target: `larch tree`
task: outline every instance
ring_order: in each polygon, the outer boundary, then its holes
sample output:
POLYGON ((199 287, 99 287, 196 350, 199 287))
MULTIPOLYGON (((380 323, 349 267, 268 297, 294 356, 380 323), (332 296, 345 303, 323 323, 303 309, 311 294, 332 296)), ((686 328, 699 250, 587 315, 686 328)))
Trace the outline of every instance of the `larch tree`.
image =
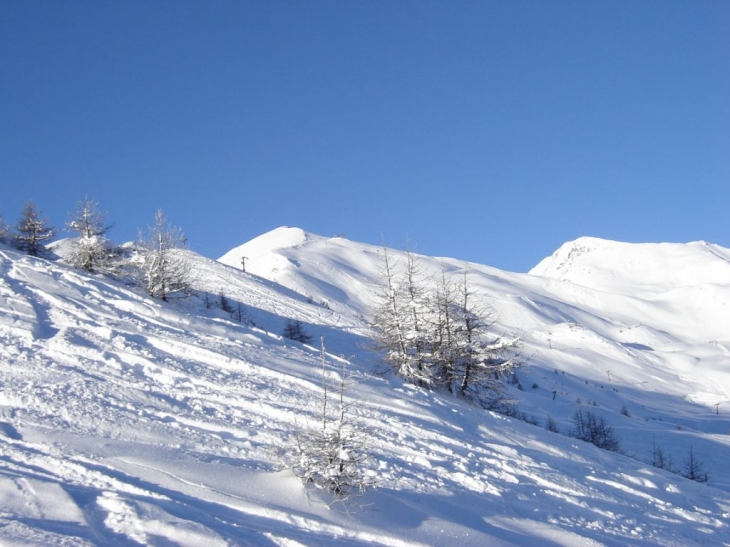
POLYGON ((433 329, 434 345, 434 356, 435 374, 440 384, 444 385, 449 392, 453 394, 454 382, 456 376, 455 363, 455 325, 457 312, 455 304, 455 293, 456 289, 446 275, 446 267, 442 265, 440 280, 435 292, 433 329))
POLYGON ((112 225, 106 223, 106 215, 99 207, 98 203, 86 197, 85 199, 77 203, 75 211, 71 214, 67 224, 67 229, 77 234, 72 250, 68 258, 69 263, 74 267, 90 272, 97 272, 108 273, 112 271, 116 254, 113 246, 106 237, 107 232, 111 229, 112 225))
POLYGON ((416 257, 412 252, 406 252, 404 273, 399 293, 402 297, 403 303, 402 308, 405 312, 403 319, 407 348, 408 376, 422 387, 434 387, 433 366, 433 343, 430 326, 431 302, 425 287, 423 272, 417 264, 416 257))
POLYGON ((468 268, 464 269, 463 283, 452 283, 443 266, 440 283, 429 288, 411 253, 406 253, 404 263, 398 270, 386 249, 383 249, 383 275, 385 281, 373 323, 376 333, 375 349, 380 353, 385 364, 398 375, 422 387, 434 388, 442 386, 451 392, 491 409, 504 401, 504 374, 521 364, 519 338, 502 337, 493 333, 495 321, 493 314, 476 295, 468 281, 468 268))
POLYGON ((297 319, 294 320, 288 319, 285 325, 282 335, 286 338, 305 344, 311 343, 312 339, 310 335, 305 330, 302 322, 297 319))
POLYGON ((708 474, 705 470, 703 462, 696 456, 693 446, 690 446, 688 453, 683 462, 682 475, 687 478, 699 482, 708 482, 708 474))
POLYGON ((462 396, 475 400, 484 406, 491 407, 503 400, 503 384, 501 376, 515 368, 520 358, 519 348, 520 344, 519 338, 508 338, 497 336, 491 333, 496 322, 493 311, 478 301, 468 281, 468 264, 464 269, 463 280, 459 288, 459 299, 453 337, 455 341, 454 356, 454 366, 459 382, 458 393, 462 396))
POLYGON ((183 251, 186 245, 186 240, 181 229, 170 224, 164 212, 159 208, 154 217, 154 223, 144 231, 140 231, 137 243, 137 251, 134 259, 140 283, 144 286, 149 295, 166 301, 169 295, 175 293, 189 293, 192 285, 191 265, 183 251))
POLYGON ((17 249, 23 251, 32 256, 41 256, 45 254, 46 250, 44 243, 54 237, 57 233, 55 228, 48 224, 47 220, 41 217, 40 213, 35 205, 32 201, 27 201, 23 209, 21 217, 17 225, 12 244, 17 249))
POLYGON ((372 457, 370 449, 370 433, 361 420, 358 411, 356 402, 346 398, 350 377, 343 362, 338 379, 333 379, 330 373, 323 338, 321 344, 321 389, 318 400, 316 415, 307 426, 298 428, 295 436, 296 446, 293 460, 289 463, 296 475, 306 483, 313 484, 316 488, 328 491, 335 497, 333 501, 348 504, 355 498, 376 485, 375 476, 368 471, 367 464, 372 457))
POLYGON ((408 378, 408 347, 406 337, 406 322, 405 311, 398 281, 395 262, 391 258, 386 247, 382 247, 383 261, 381 274, 385 282, 379 295, 380 303, 375 312, 374 325, 376 333, 375 340, 375 350, 381 354, 386 365, 398 374, 408 378))

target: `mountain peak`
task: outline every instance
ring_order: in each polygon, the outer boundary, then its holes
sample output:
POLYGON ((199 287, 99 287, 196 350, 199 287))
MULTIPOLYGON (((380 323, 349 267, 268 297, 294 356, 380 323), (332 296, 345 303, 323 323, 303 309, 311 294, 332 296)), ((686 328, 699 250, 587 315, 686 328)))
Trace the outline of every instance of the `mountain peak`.
POLYGON ((242 256, 248 259, 255 260, 259 257, 278 250, 300 246, 311 240, 318 239, 320 237, 309 233, 300 228, 284 226, 281 226, 263 234, 231 250, 218 259, 219 261, 227 265, 236 266, 240 265, 242 256))
POLYGON ((552 255, 543 260, 528 273, 534 275, 557 279, 600 290, 609 290, 621 293, 629 291, 636 292, 636 288, 646 291, 657 293, 679 288, 696 286, 704 284, 721 284, 730 282, 730 250, 702 241, 686 243, 626 243, 591 237, 582 237, 573 241, 565 243, 552 255))

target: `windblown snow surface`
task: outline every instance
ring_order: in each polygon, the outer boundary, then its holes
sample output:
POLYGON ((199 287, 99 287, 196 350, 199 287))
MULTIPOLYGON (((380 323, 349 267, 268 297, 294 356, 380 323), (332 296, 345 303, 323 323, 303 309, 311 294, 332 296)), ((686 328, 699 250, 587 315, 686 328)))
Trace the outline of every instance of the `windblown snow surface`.
POLYGON ((482 410, 438 392, 424 392, 391 376, 374 374, 376 361, 367 349, 373 305, 381 278, 381 248, 280 227, 213 261, 191 253, 198 296, 164 303, 100 276, 90 276, 63 265, 0 248, 0 545, 252 545, 292 547, 306 545, 471 546, 730 545, 730 250, 706 243, 633 245, 585 238, 566 244, 527 275, 449 259, 417 257, 426 276, 436 278, 443 268, 458 281, 465 276, 495 316, 500 333, 521 335, 529 365, 517 371, 520 385, 509 388, 520 410, 539 426, 482 410), (345 362, 355 381, 348 394, 359 402, 362 423, 373 433, 369 468, 379 484, 346 510, 305 486, 282 464, 293 449, 295 431, 317 412, 321 384, 320 349, 280 338, 286 319, 299 319, 315 341, 324 338, 332 378, 345 362), (619 436, 625 454, 610 453, 542 427, 549 415, 566 434, 577 408, 587 408, 605 418, 619 436), (660 446, 679 468, 691 447, 706 468, 710 482, 701 484, 650 466, 652 446, 660 446), (243 324, 212 305, 221 294, 246 311, 243 324))

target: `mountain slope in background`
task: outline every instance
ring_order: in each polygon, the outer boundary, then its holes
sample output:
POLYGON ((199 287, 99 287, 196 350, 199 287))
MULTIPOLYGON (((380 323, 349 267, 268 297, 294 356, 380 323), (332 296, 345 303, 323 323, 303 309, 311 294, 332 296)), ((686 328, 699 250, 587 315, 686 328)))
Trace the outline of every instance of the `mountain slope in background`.
POLYGON ((588 408, 605 417, 618 433, 627 455, 613 454, 529 423, 486 412, 442 394, 421 391, 392 377, 372 375, 374 359, 363 347, 371 333, 369 322, 381 279, 382 250, 375 246, 309 234, 294 228, 279 228, 229 252, 218 263, 191 253, 199 297, 163 304, 101 277, 88 276, 62 265, 0 249, 0 536, 7 545, 538 545, 730 545, 730 363, 730 279, 723 281, 729 251, 705 244, 645 247, 585 239, 567 245, 528 274, 516 274, 450 259, 417 257, 426 279, 446 272, 457 280, 465 277, 495 314, 501 332, 521 335, 531 364, 518 372, 520 385, 509 387, 521 410, 541 424, 550 415, 566 433, 576 408, 588 408), (330 376, 335 378, 345 360, 356 382, 349 394, 359 399, 362 420, 372 433, 371 471, 381 484, 349 514, 327 508, 327 497, 308 490, 281 464, 293 449, 295 430, 317 414, 321 379, 319 350, 280 337, 287 319, 299 319, 316 341, 324 337, 330 376), (711 476, 707 485, 647 465, 652 446, 660 446, 679 466, 691 446, 711 476), (221 297, 244 308, 246 321, 240 324, 210 303, 221 297), (634 256, 630 268, 619 258, 634 256))

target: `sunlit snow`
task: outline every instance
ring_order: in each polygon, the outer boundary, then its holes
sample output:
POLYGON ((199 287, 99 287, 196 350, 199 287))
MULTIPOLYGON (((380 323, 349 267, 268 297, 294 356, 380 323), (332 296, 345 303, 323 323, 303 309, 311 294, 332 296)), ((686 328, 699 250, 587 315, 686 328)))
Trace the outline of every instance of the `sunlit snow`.
POLYGON ((419 266, 434 280, 443 268, 460 280, 464 275, 494 312, 500 333, 522 336, 528 366, 516 372, 520 383, 509 388, 521 411, 539 426, 485 411, 440 392, 425 392, 392 376, 374 374, 376 359, 367 349, 373 307, 381 277, 382 248, 337 237, 322 237, 294 228, 279 228, 235 249, 216 261, 190 253, 199 296, 163 303, 105 277, 90 276, 62 264, 0 249, 0 545, 313 545, 463 546, 730 545, 730 250, 707 243, 635 245, 585 238, 567 244, 524 275, 452 259, 419 257, 419 266), (323 337, 335 375, 344 361, 356 380, 348 395, 358 400, 364 423, 372 433, 370 468, 379 484, 346 512, 326 495, 306 487, 283 465, 293 448, 296 428, 316 412, 320 387, 319 339, 323 337), (619 435, 625 455, 610 452, 543 428, 548 415, 567 434, 576 408, 588 408, 605 417, 619 435), (650 466, 652 446, 660 446, 679 468, 691 447, 703 463, 710 481, 702 484, 650 466), (316 343, 307 346, 280 337, 287 319, 298 319, 316 343), (212 304, 222 294, 246 313, 242 324, 212 304))

